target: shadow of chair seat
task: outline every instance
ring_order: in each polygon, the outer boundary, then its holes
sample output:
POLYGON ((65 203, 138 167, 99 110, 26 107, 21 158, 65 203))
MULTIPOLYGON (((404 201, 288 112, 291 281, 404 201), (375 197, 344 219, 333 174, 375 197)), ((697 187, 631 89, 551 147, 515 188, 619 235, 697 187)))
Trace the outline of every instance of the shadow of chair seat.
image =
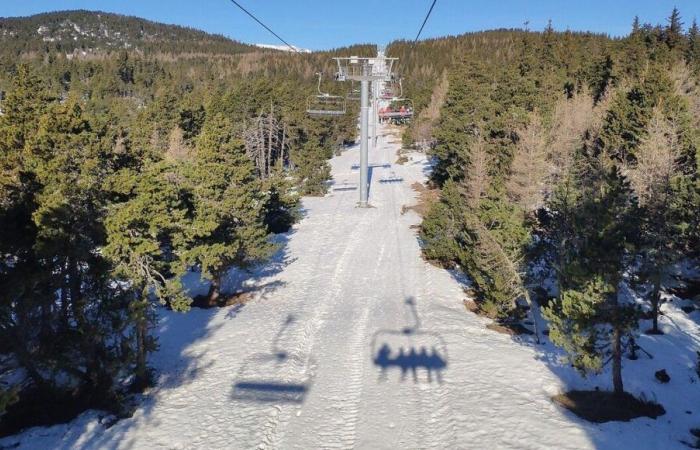
POLYGON ((311 384, 311 378, 306 369, 307 361, 297 355, 280 352, 270 354, 264 353, 254 354, 247 358, 237 373, 232 390, 232 398, 238 401, 260 403, 303 403, 311 384))

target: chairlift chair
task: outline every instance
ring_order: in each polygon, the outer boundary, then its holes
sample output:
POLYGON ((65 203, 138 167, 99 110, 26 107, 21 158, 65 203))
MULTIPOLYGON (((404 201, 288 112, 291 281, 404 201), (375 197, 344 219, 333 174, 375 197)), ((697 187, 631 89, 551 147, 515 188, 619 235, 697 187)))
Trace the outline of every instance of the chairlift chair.
POLYGON ((395 97, 390 100, 389 106, 388 106, 379 111, 379 116, 380 120, 400 124, 406 123, 410 121, 414 114, 414 108, 413 101, 408 98, 399 98, 395 97))
POLYGON ((321 84, 322 74, 317 72, 318 82, 317 89, 319 94, 310 96, 307 100, 307 107, 306 112, 311 116, 338 116, 346 114, 346 101, 344 97, 330 94, 321 91, 321 84))
POLYGON ((398 78, 399 91, 398 96, 393 96, 385 97, 385 99, 389 100, 389 106, 379 112, 379 116, 380 120, 386 120, 396 124, 403 124, 408 122, 412 119, 415 108, 413 102, 410 98, 403 97, 402 79, 398 78))
POLYGON ((359 87, 355 88, 354 80, 351 80, 351 88, 349 92, 348 92, 346 96, 346 100, 351 101, 360 101, 361 99, 361 90, 359 87))

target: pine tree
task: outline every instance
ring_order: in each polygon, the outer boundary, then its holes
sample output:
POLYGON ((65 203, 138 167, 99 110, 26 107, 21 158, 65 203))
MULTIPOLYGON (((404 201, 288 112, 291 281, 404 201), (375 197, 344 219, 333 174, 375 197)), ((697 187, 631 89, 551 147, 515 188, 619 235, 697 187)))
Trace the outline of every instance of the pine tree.
POLYGON ((592 70, 589 83, 595 103, 597 103, 607 94, 609 90, 617 81, 617 76, 615 73, 615 64, 611 55, 607 55, 595 64, 592 70))
POLYGON ((618 288, 622 280, 627 252, 637 236, 637 208, 628 183, 615 167, 603 161, 589 161, 599 174, 588 174, 587 186, 582 183, 582 195, 578 196, 576 203, 557 213, 571 218, 568 222, 572 227, 557 227, 559 233, 564 232, 569 236, 554 236, 558 241, 567 243, 566 248, 558 248, 566 254, 556 256, 563 266, 558 269, 560 289, 559 296, 551 305, 543 310, 544 315, 550 323, 550 340, 566 350, 573 365, 583 373, 590 371, 600 371, 609 358, 612 363, 612 379, 615 394, 623 394, 622 363, 624 339, 632 335, 638 326, 635 306, 625 303, 621 298, 618 288))
POLYGON ((686 62, 689 65, 696 71, 700 71, 700 31, 696 19, 694 19, 688 33, 686 52, 685 56, 686 62))
POLYGON ((667 20, 668 24, 664 31, 665 41, 670 49, 675 49, 680 47, 683 41, 683 25, 681 18, 680 11, 675 7, 667 20))
POLYGON ((182 257, 188 264, 200 267, 203 274, 211 283, 206 304, 213 306, 219 303, 223 276, 232 266, 244 267, 265 259, 270 253, 271 247, 267 239, 267 230, 264 223, 266 197, 262 191, 260 181, 256 178, 254 166, 245 153, 243 142, 233 136, 233 124, 223 116, 219 115, 207 119, 197 141, 195 156, 186 173, 187 181, 191 191, 193 212, 191 227, 186 234, 187 248, 182 257))
POLYGON ((483 121, 492 117, 493 113, 493 106, 490 99, 491 91, 490 81, 486 75, 487 69, 482 65, 475 63, 471 65, 464 65, 449 76, 449 89, 441 113, 441 117, 434 134, 437 143, 431 151, 432 155, 436 157, 436 164, 430 177, 440 186, 448 180, 462 180, 470 160, 470 145, 476 139, 481 139, 479 135, 483 121))
POLYGON ((659 309, 661 302, 661 290, 670 265, 683 256, 676 244, 678 222, 674 221, 672 208, 674 193, 673 184, 675 178, 681 176, 679 168, 680 146, 678 139, 678 131, 673 123, 664 118, 662 112, 657 110, 638 149, 635 163, 627 168, 626 173, 641 207, 640 248, 641 264, 639 275, 641 282, 651 284, 649 295, 652 308, 652 333, 660 334, 658 323, 659 309))
MULTIPOLYGON (((18 68, 17 75, 13 77, 11 89, 2 104, 3 113, 0 117, 0 207, 9 208, 13 205, 18 206, 23 202, 23 196, 30 195, 30 182, 24 174, 26 170, 23 163, 22 154, 26 141, 38 126, 39 119, 49 105, 50 99, 43 84, 39 80, 33 71, 26 65, 22 64, 18 68)), ((11 224, 3 221, 6 226, 11 224)))
POLYGON ((262 188, 266 195, 266 202, 264 208, 264 223, 270 233, 282 233, 287 232, 300 217, 300 199, 298 195, 295 191, 293 182, 285 177, 283 172, 268 178, 262 182, 262 188))
POLYGON ((635 15, 633 21, 631 34, 635 34, 639 32, 640 30, 640 23, 639 16, 635 15))
MULTIPOLYGON (((15 209, 15 226, 22 223, 21 235, 8 227, 2 238, 3 254, 12 256, 13 262, 0 268, 0 317, 10 319, 1 323, 3 341, 12 347, 13 355, 27 373, 32 385, 48 395, 59 395, 70 389, 72 397, 89 405, 111 409, 119 407, 117 389, 130 361, 123 331, 129 322, 124 313, 124 296, 108 276, 110 267, 96 249, 104 243, 104 230, 101 222, 105 203, 100 186, 108 168, 97 133, 93 130, 76 99, 68 99, 65 104, 35 105, 33 115, 26 115, 24 119, 36 124, 37 129, 16 136, 25 142, 17 157, 24 194, 10 209, 1 211, 4 215, 15 209)), ((25 92, 18 103, 37 96, 37 92, 25 92)))
POLYGON ((672 96, 673 86, 668 74, 661 66, 655 65, 649 68, 644 79, 636 84, 627 92, 618 92, 613 100, 604 122, 604 125, 597 143, 599 148, 613 158, 621 162, 630 162, 635 160, 635 150, 645 136, 646 128, 652 117, 654 109, 663 99, 672 96))
POLYGON ((178 277, 184 269, 184 264, 180 262, 178 250, 182 248, 184 230, 188 225, 188 194, 174 166, 169 162, 149 163, 142 173, 131 173, 132 180, 126 183, 134 187, 130 200, 112 206, 105 220, 107 243, 103 252, 113 265, 113 276, 128 286, 130 295, 129 310, 131 320, 135 323, 133 339, 136 354, 135 373, 136 377, 135 386, 144 387, 150 383, 151 374, 147 364, 147 354, 156 349, 156 343, 149 331, 154 319, 150 298, 152 292, 160 302, 180 311, 188 310, 191 300, 182 293, 178 277))
POLYGON ((328 153, 322 146, 313 141, 307 141, 298 151, 293 153, 292 158, 298 183, 301 187, 301 192, 303 195, 322 196, 327 192, 327 182, 330 178, 330 166, 327 162, 325 157, 328 153))

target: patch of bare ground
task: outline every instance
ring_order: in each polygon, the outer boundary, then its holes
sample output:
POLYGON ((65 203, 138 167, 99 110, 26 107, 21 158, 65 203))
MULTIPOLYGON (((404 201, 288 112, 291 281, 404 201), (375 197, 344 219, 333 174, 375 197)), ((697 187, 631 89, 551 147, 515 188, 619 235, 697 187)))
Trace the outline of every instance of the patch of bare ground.
POLYGON ((216 302, 212 303, 207 295, 197 296, 193 298, 192 307, 207 308, 220 307, 224 307, 247 304, 253 297, 255 291, 243 291, 228 295, 222 295, 216 302))
POLYGON ((600 423, 612 421, 628 421, 640 417, 656 418, 666 413, 665 409, 661 405, 645 399, 639 399, 628 393, 618 394, 608 391, 585 391, 576 390, 553 396, 552 400, 582 418, 591 422, 600 423))
POLYGON ((476 294, 472 289, 464 289, 464 293, 468 296, 463 302, 466 309, 470 312, 483 317, 493 320, 493 322, 489 323, 486 328, 497 333, 506 334, 510 336, 520 336, 526 334, 530 335, 534 334, 532 331, 519 322, 511 320, 512 321, 502 321, 496 319, 486 311, 480 308, 478 303, 473 300, 473 299, 476 294))
POLYGON ((466 299, 462 302, 467 310, 475 314, 480 314, 480 310, 478 306, 474 300, 470 299, 466 299))
MULTIPOLYGON (((503 334, 512 336, 527 335, 535 334, 533 332, 520 323, 511 321, 501 321, 496 320, 486 325, 487 329, 503 334)), ((467 310, 477 315, 493 319, 493 317, 480 308, 478 304, 473 299, 467 298, 462 302, 467 310)), ((469 297, 473 297, 473 293, 470 291, 465 291, 469 297)))
POLYGON ((512 336, 527 335, 533 335, 534 333, 523 325, 519 323, 515 322, 497 322, 490 323, 486 325, 487 329, 503 334, 512 336))
POLYGON ((403 205, 401 211, 402 215, 409 211, 415 211, 419 216, 424 217, 430 207, 434 202, 438 201, 440 192, 438 189, 432 189, 427 187, 421 183, 416 182, 411 185, 412 189, 418 193, 418 200, 417 204, 409 206, 403 205))

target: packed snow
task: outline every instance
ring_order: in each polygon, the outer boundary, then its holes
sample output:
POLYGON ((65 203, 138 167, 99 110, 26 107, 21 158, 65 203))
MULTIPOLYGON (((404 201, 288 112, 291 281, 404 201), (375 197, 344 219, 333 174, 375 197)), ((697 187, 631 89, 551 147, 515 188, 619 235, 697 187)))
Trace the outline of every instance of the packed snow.
POLYGON ((513 337, 485 329, 488 320, 468 312, 463 305, 465 295, 460 277, 423 261, 416 232, 420 217, 402 207, 415 204, 417 195, 410 185, 425 180, 430 168, 424 153, 408 153, 408 163, 396 164, 401 137, 390 126, 380 126, 378 148, 370 152, 370 209, 358 208, 358 146, 351 147, 332 159, 333 181, 326 197, 304 199, 304 218, 288 233, 278 237, 282 248, 273 262, 253 273, 251 280, 233 272, 229 285, 256 290, 255 298, 246 304, 214 310, 194 310, 184 315, 161 310, 156 331, 161 346, 151 359, 158 373, 158 385, 145 395, 133 417, 117 421, 91 410, 68 424, 27 430, 19 435, 0 440, 0 446, 24 449, 74 448, 167 449, 281 448, 286 449, 381 448, 646 449, 685 448, 681 441, 690 439, 689 428, 700 426, 700 384, 694 371, 695 351, 700 347, 699 312, 685 315, 678 300, 665 304, 661 324, 666 336, 640 336, 639 344, 655 357, 623 362, 627 390, 660 401, 668 412, 657 420, 637 419, 627 423, 591 424, 552 403, 550 396, 572 388, 610 388, 609 373, 584 380, 561 360, 562 353, 546 340, 537 346, 530 337, 513 337), (663 368, 672 376, 669 385, 655 382, 653 372, 663 368))

